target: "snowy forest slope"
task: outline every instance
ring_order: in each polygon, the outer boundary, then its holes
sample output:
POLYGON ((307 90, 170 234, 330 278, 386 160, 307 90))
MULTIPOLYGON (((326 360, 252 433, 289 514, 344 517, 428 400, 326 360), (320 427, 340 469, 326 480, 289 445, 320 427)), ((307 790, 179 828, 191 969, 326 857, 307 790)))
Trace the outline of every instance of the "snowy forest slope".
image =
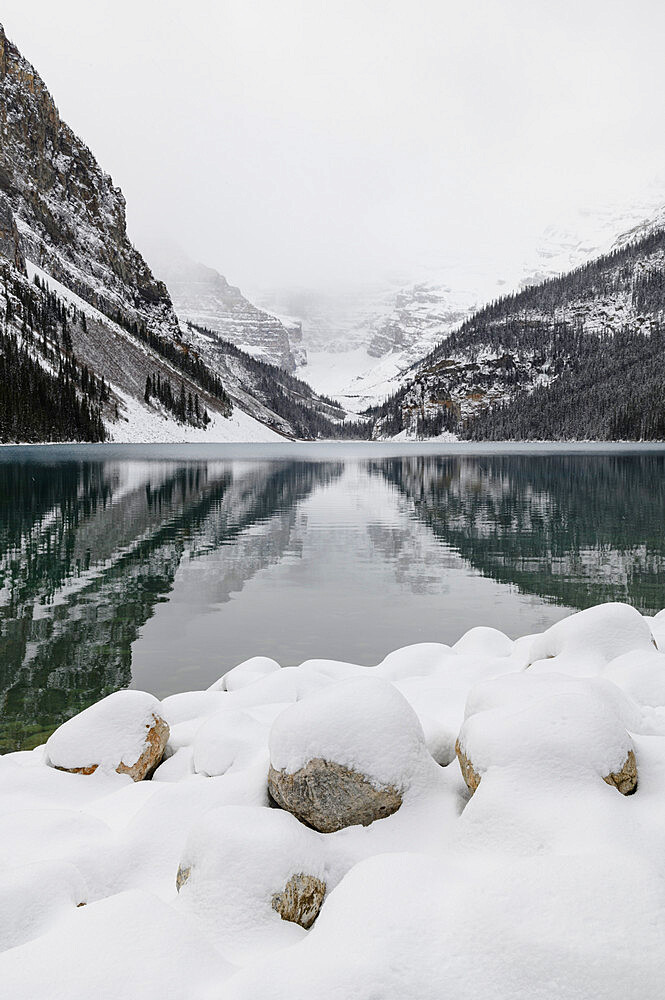
POLYGON ((413 367, 409 381, 389 401, 371 411, 383 435, 406 431, 426 437, 445 430, 475 439, 659 439, 665 436, 665 230, 659 228, 574 270, 494 301, 451 332, 423 361, 413 367))

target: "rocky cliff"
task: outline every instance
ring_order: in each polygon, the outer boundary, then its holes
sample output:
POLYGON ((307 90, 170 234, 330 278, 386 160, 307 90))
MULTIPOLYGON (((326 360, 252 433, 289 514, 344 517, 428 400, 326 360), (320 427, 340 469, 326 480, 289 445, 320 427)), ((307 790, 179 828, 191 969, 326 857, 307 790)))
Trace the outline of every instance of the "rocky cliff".
POLYGON ((10 208, 19 238, 18 256, 26 257, 106 315, 127 322, 140 322, 177 335, 177 322, 165 284, 155 279, 151 270, 127 238, 124 196, 100 167, 90 150, 61 119, 55 102, 38 73, 0 29, 0 191, 5 197, 0 208, 0 248, 11 260, 11 241, 14 235, 8 215, 10 208))
POLYGON ((234 286, 215 270, 180 255, 175 254, 158 262, 158 270, 166 282, 178 315, 180 319, 210 330, 255 357, 290 372, 307 361, 302 344, 302 328, 300 323, 283 321, 254 305, 234 286))

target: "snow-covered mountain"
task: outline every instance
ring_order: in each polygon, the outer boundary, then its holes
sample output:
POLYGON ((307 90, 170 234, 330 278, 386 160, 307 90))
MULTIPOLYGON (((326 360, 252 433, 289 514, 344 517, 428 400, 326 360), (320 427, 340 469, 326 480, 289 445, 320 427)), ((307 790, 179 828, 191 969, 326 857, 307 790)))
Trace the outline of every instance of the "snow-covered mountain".
POLYGON ((157 271, 166 283, 179 319, 206 328, 255 357, 291 372, 306 364, 306 355, 302 345, 302 331, 300 322, 283 320, 255 306, 241 293, 240 289, 232 285, 218 271, 190 259, 182 253, 175 250, 150 255, 157 271))
POLYGON ((320 399, 281 368, 294 368, 295 357, 286 325, 252 306, 218 274, 194 266, 194 277, 207 292, 195 316, 207 322, 211 311, 225 309, 226 324, 217 324, 221 332, 196 330, 179 320, 165 284, 157 278, 127 236, 124 197, 85 145, 63 121, 46 85, 0 27, 0 270, 4 279, 0 284, 0 440, 247 441, 338 433, 344 412, 320 399), (274 357, 280 367, 259 363, 226 341, 239 340, 261 355, 274 357))
POLYGON ((665 224, 665 179, 656 179, 642 195, 623 205, 606 205, 570 213, 570 217, 547 228, 521 258, 498 260, 480 253, 470 262, 444 257, 427 263, 409 275, 390 276, 384 283, 361 289, 288 291, 271 289, 258 294, 261 304, 301 320, 308 365, 298 372, 319 391, 340 399, 347 408, 357 411, 374 404, 397 390, 416 361, 430 353, 437 344, 485 304, 506 294, 566 272, 665 224))
POLYGON ((375 434, 433 435, 443 431, 478 439, 663 439, 665 435, 665 232, 654 220, 640 228, 641 238, 619 237, 609 251, 571 271, 528 286, 481 309, 448 334, 434 350, 411 369, 393 397, 375 410, 375 434))

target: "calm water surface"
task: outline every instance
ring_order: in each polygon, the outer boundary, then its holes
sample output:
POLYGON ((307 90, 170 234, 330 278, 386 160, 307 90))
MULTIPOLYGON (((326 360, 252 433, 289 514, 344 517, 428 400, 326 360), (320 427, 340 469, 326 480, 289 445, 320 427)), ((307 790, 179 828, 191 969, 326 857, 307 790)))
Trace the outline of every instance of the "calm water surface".
POLYGON ((453 642, 474 624, 493 625, 514 636, 542 629, 573 610, 606 600, 624 600, 649 613, 665 606, 665 451, 661 448, 513 448, 509 450, 405 446, 401 455, 383 446, 58 447, 0 449, 0 751, 37 744, 61 721, 115 689, 133 685, 161 695, 209 685, 231 666, 256 653, 272 656, 285 666, 321 656, 372 665, 394 648, 419 641, 453 642))

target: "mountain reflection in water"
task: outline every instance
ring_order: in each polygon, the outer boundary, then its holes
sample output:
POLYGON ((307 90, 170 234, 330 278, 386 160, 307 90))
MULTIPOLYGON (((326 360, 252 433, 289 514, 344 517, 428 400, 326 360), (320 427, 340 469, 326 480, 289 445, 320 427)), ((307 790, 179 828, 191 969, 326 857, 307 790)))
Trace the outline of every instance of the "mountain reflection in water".
POLYGON ((134 683, 161 696, 182 688, 207 686, 235 663, 257 653, 274 656, 284 665, 318 655, 371 664, 397 646, 425 640, 452 642, 474 624, 491 624, 514 636, 544 628, 569 611, 607 600, 626 600, 649 614, 665 606, 665 456, 661 454, 414 455, 396 458, 326 458, 322 445, 322 460, 229 458, 152 460, 149 447, 140 457, 105 459, 103 448, 83 460, 73 459, 74 449, 52 449, 50 461, 28 456, 0 461, 0 751, 38 744, 60 722, 111 691, 134 683))

